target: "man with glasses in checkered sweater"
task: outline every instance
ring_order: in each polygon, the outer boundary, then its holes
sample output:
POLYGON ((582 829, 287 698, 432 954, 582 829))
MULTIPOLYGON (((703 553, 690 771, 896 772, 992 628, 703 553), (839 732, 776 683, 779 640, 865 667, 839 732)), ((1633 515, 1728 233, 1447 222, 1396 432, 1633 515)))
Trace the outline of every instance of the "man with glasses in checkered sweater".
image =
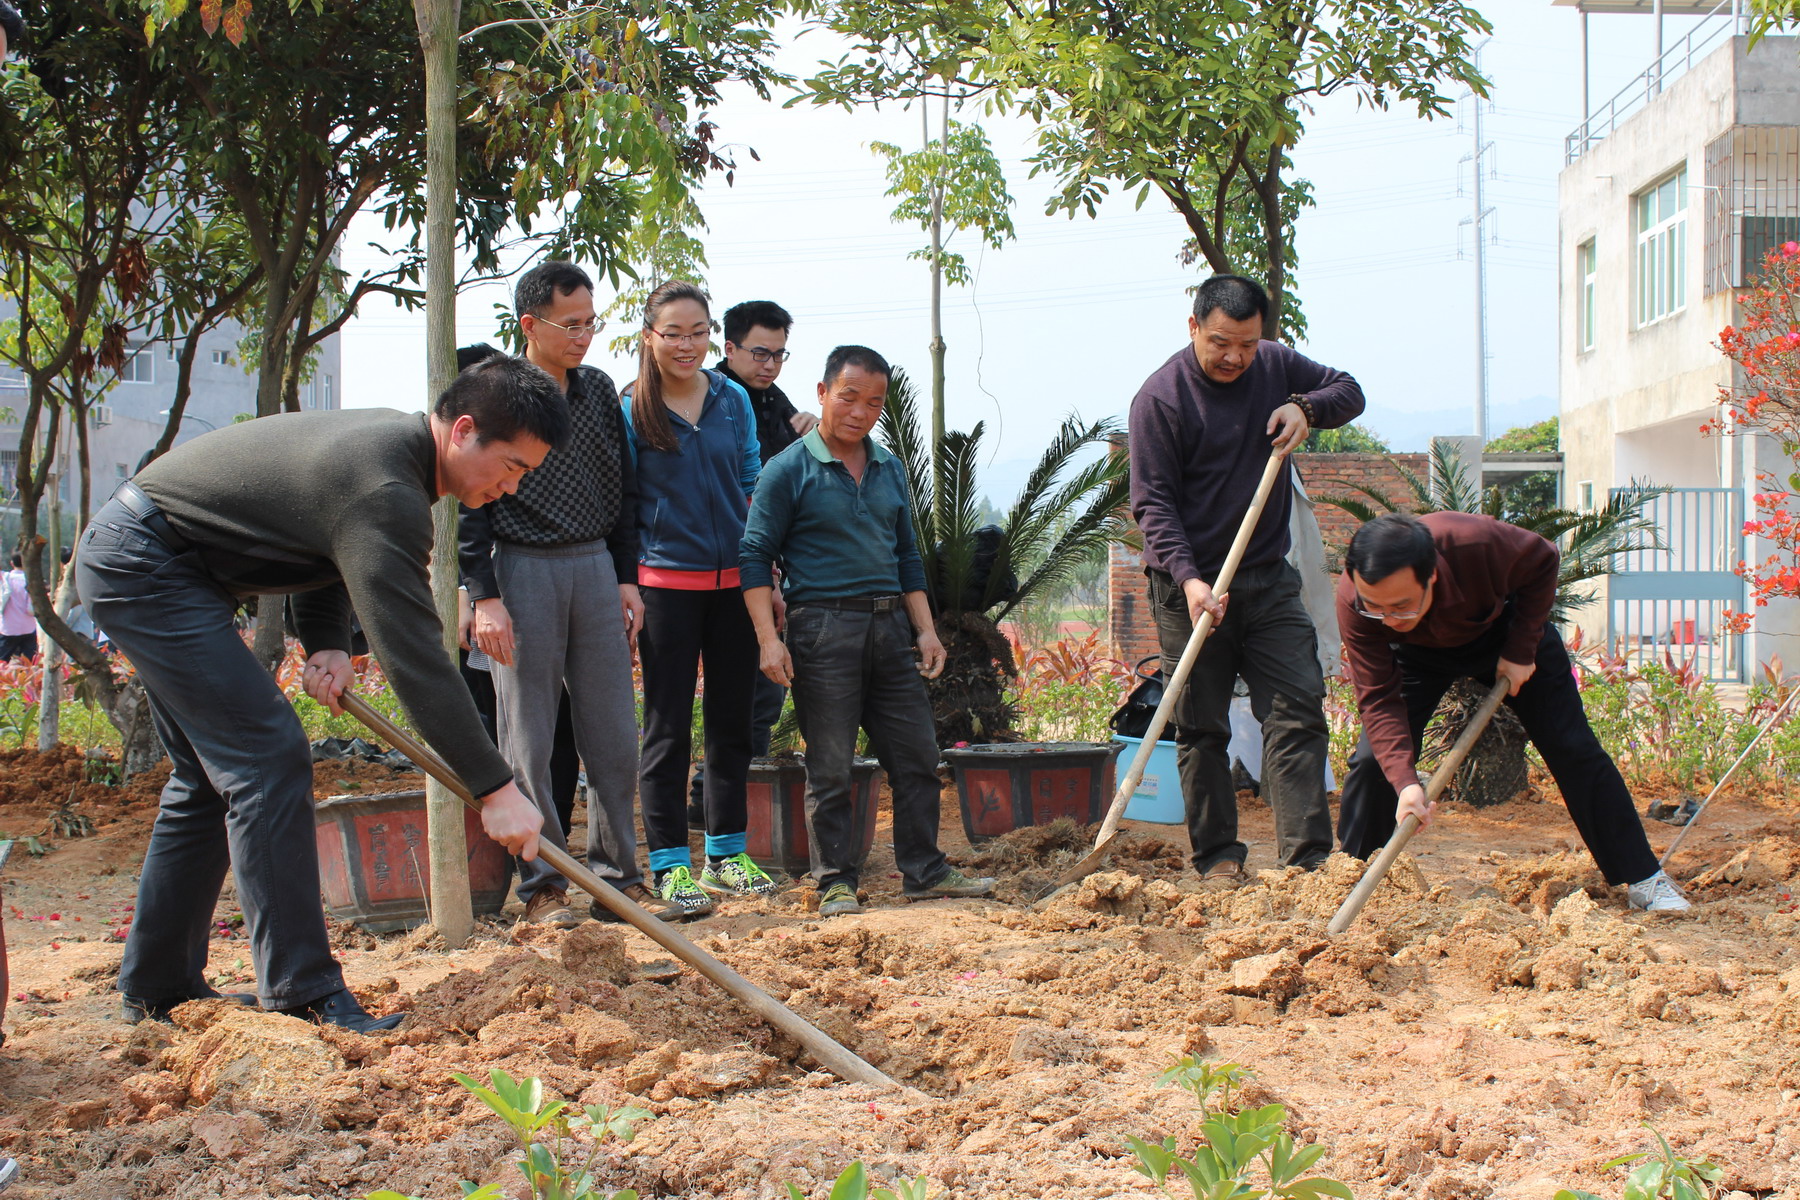
MULTIPOLYGON (((581 364, 599 328, 590 276, 572 262, 547 261, 520 277, 514 306, 527 346, 525 357, 564 386, 572 422, 571 440, 522 481, 518 492, 481 509, 463 509, 459 537, 462 575, 475 609, 471 641, 492 659, 500 750, 545 818, 542 837, 563 845, 549 771, 558 709, 565 682, 570 696, 576 747, 587 774, 587 862, 594 872, 665 921, 679 918, 679 910, 646 888, 637 861, 634 815, 637 739, 631 667, 644 607, 637 589, 636 481, 625 447, 623 418, 614 384, 604 372, 581 364)), ((568 926, 581 920, 569 907, 566 879, 540 860, 521 863, 518 891, 527 922, 568 926)), ((617 919, 597 903, 590 910, 598 920, 617 919)))

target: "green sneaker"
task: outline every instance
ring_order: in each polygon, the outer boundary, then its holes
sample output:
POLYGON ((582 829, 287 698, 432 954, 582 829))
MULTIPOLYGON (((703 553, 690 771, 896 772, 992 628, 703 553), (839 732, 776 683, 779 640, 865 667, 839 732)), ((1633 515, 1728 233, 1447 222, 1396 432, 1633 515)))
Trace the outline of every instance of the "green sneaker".
POLYGON ((818 914, 823 917, 860 913, 863 909, 859 902, 855 891, 849 884, 837 883, 830 886, 821 898, 818 914))
POLYGON ((662 899, 677 906, 686 918, 703 916, 713 911, 714 901, 695 881, 689 867, 677 866, 666 871, 659 882, 658 891, 662 899))
POLYGON ((699 880, 699 885, 710 892, 725 894, 767 896, 775 894, 778 889, 777 882, 746 854, 741 852, 716 862, 709 862, 699 880))
POLYGON ((907 900, 927 900, 941 898, 970 898, 991 895, 997 880, 986 877, 968 877, 952 867, 935 883, 925 888, 904 887, 903 894, 907 900))

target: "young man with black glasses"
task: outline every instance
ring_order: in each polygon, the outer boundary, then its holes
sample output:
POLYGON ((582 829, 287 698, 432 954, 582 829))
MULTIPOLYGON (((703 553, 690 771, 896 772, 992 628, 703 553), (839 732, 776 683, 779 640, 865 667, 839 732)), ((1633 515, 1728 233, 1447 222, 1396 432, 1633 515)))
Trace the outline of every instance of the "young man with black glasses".
POLYGON ((1534 533, 1484 515, 1446 512, 1423 515, 1386 514, 1362 526, 1351 541, 1336 598, 1346 657, 1364 726, 1341 795, 1339 834, 1345 852, 1365 858, 1380 848, 1407 815, 1429 824, 1437 805, 1427 805, 1416 767, 1422 731, 1446 689, 1465 675, 1487 685, 1505 679, 1511 706, 1554 777, 1571 816, 1609 885, 1626 885, 1632 909, 1675 913, 1691 906, 1658 866, 1623 778, 1590 729, 1563 642, 1549 619, 1557 588, 1559 556, 1556 546, 1534 533))

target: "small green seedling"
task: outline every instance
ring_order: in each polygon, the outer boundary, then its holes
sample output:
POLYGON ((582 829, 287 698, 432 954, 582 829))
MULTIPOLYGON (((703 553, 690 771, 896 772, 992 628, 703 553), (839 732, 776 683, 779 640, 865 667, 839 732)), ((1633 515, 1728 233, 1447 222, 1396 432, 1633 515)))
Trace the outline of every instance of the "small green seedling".
POLYGON ((1230 1108, 1231 1090, 1253 1076, 1235 1063, 1208 1064, 1186 1055, 1158 1077, 1161 1084, 1179 1086, 1195 1095, 1205 1115, 1199 1144, 1190 1158, 1179 1155, 1174 1137, 1155 1144, 1128 1135, 1126 1139, 1138 1160, 1134 1168, 1167 1192, 1172 1178, 1185 1182, 1195 1200, 1317 1200, 1324 1196, 1355 1200, 1350 1188, 1338 1180, 1306 1174, 1326 1153, 1323 1145, 1300 1146, 1285 1130, 1286 1108, 1278 1103, 1236 1112, 1230 1108), (1215 1092, 1221 1097, 1217 1108, 1210 1107, 1215 1092))
MULTIPOLYGON (((529 1184, 531 1200, 639 1200, 635 1189, 605 1194, 594 1189, 592 1169, 606 1140, 630 1141, 638 1124, 654 1115, 638 1107, 573 1106, 562 1100, 545 1100, 541 1082, 535 1078, 517 1080, 496 1067, 485 1087, 469 1076, 458 1074, 453 1077, 508 1124, 525 1153, 517 1168, 529 1184), (593 1142, 584 1160, 572 1167, 564 1163, 565 1144, 575 1131, 585 1132, 593 1142)), ((464 1200, 504 1200, 505 1194, 497 1183, 480 1187, 466 1182, 461 1185, 464 1200)), ((365 1200, 416 1200, 391 1191, 371 1193, 365 1200)))
MULTIPOLYGON (((865 1166, 861 1161, 854 1161, 847 1167, 833 1184, 827 1200, 931 1200, 930 1181, 922 1176, 912 1180, 900 1179, 891 1187, 879 1187, 871 1188, 865 1166)), ((805 1195, 795 1184, 788 1182, 785 1187, 790 1200, 807 1200, 805 1195)))
MULTIPOLYGON (((1603 1171, 1638 1163, 1627 1177, 1621 1200, 1710 1200, 1717 1192, 1716 1185, 1723 1173, 1721 1168, 1703 1159, 1689 1159, 1675 1152, 1668 1142, 1647 1120, 1644 1125, 1656 1139, 1657 1147, 1621 1157, 1604 1164, 1603 1171)), ((1555 1194, 1554 1200, 1606 1200, 1597 1194, 1577 1189, 1562 1189, 1555 1194)))

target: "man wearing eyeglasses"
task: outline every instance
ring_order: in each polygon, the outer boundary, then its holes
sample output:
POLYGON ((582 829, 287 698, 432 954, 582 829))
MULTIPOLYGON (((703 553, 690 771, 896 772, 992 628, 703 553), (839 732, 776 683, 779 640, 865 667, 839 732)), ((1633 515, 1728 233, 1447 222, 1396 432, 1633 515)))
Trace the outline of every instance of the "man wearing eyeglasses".
MULTIPOLYGON (((582 363, 601 324, 595 313, 592 280, 574 263, 548 260, 522 275, 515 289, 515 309, 529 359, 564 387, 573 427, 568 446, 552 451, 515 493, 480 509, 461 509, 459 544, 462 577, 474 607, 471 641, 492 660, 500 750, 544 818, 543 837, 563 846, 550 767, 561 695, 567 686, 576 748, 588 776, 587 861, 594 872, 666 921, 680 912, 645 886, 637 863, 634 809, 637 767, 637 735, 632 684, 632 651, 644 612, 637 586, 636 483, 617 394, 608 375, 582 363)), ((569 926, 581 921, 568 905, 568 880, 540 860, 521 862, 518 890, 529 923, 569 926)), ((597 904, 590 911, 603 921, 617 918, 597 904)))
POLYGON ((1532 532, 1484 515, 1444 512, 1424 515, 1388 514, 1364 524, 1351 541, 1337 595, 1341 632, 1364 727, 1341 794, 1339 835, 1344 851, 1365 859, 1381 847, 1409 814, 1428 825, 1437 806, 1426 803, 1416 766, 1423 729, 1446 690, 1460 677, 1471 677, 1487 686, 1504 679, 1511 706, 1551 772, 1574 822, 1609 885, 1626 885, 1632 909, 1673 913, 1690 907, 1657 863, 1623 778, 1589 727, 1568 655, 1550 617, 1557 589, 1560 554, 1552 543, 1532 532))
MULTIPOLYGON (((775 382, 790 354, 786 347, 793 320, 791 313, 772 301, 760 300, 738 303, 726 311, 723 318, 724 356, 716 368, 747 391, 754 412, 761 460, 765 466, 776 454, 811 431, 818 423, 818 416, 798 411, 775 382)), ((787 689, 758 673, 753 701, 751 740, 753 755, 762 756, 769 753, 771 732, 780 715, 787 689)), ((690 788, 688 823, 693 828, 705 828, 703 771, 695 769, 690 788)))

